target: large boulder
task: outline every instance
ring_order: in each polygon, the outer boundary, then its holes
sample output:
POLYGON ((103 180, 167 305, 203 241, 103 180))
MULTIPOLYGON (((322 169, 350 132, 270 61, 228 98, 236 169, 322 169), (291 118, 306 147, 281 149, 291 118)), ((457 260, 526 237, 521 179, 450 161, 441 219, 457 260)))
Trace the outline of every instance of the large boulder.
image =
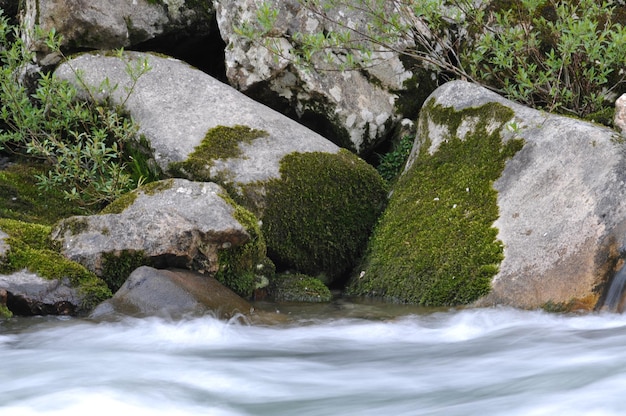
MULTIPOLYGON (((172 0, 151 1, 147 0, 110 0, 105 2, 84 0, 63 0, 53 1, 25 0, 23 21, 29 34, 34 34, 35 25, 46 31, 53 29, 64 37, 62 46, 66 49, 76 50, 93 49, 111 49, 131 46, 175 32, 210 32, 210 22, 214 15, 214 11, 211 2, 172 0)), ((41 53, 40 59, 46 56, 47 50, 43 43, 33 43, 32 49, 41 53)))
POLYGON ((59 67, 55 76, 75 81, 75 70, 81 70, 83 82, 91 86, 99 86, 105 77, 118 88, 113 91, 93 91, 101 100, 109 96, 118 103, 124 102, 130 114, 140 125, 140 132, 153 148, 155 161, 167 173, 198 181, 218 182, 226 188, 236 200, 261 218, 271 258, 285 268, 292 268, 312 275, 325 274, 331 281, 351 268, 365 246, 370 230, 385 202, 386 194, 384 183, 375 170, 359 158, 292 120, 254 101, 230 87, 180 61, 146 54, 129 53, 124 57, 84 54, 59 67), (152 69, 133 85, 125 70, 126 60, 146 59, 152 69), (133 92, 127 100, 125 90, 133 88, 133 92))
POLYGON ((553 115, 523 107, 477 85, 456 81, 444 85, 434 92, 421 112, 416 140, 410 161, 374 234, 362 271, 352 279, 350 293, 381 296, 398 300, 432 305, 470 303, 477 300, 480 305, 503 304, 521 307, 577 308, 592 309, 601 303, 606 285, 622 262, 626 229, 626 156, 624 139, 612 130, 571 118, 553 115))
POLYGON ((164 316, 177 318, 191 314, 202 315, 210 312, 223 319, 229 319, 238 315, 250 316, 254 310, 251 305, 212 277, 188 270, 159 270, 145 265, 135 270, 112 298, 102 303, 91 313, 90 317, 99 318, 117 314, 137 316, 164 316))
MULTIPOLYGON (((296 0, 281 1, 275 0, 263 3, 277 12, 277 22, 271 34, 273 43, 283 50, 282 57, 271 53, 261 40, 256 43, 237 35, 236 30, 242 22, 254 22, 260 3, 253 0, 223 1, 215 0, 215 4, 218 26, 225 43, 226 75, 231 85, 260 101, 288 114, 302 123, 323 134, 334 142, 361 155, 366 155, 388 136, 398 119, 394 107, 397 97, 394 91, 403 89, 403 84, 412 74, 407 71, 396 53, 375 53, 371 65, 366 65, 361 71, 341 70, 342 54, 335 54, 335 64, 330 64, 320 59, 313 60, 314 68, 305 69, 293 63, 293 48, 299 46, 295 32, 316 34, 330 30, 337 30, 338 26, 312 12, 296 0)), ((340 7, 330 12, 338 17, 343 25, 355 28, 364 27, 368 23, 365 17, 354 8, 340 7)))
POLYGON ((254 275, 264 273, 260 268, 265 262, 265 245, 258 229, 257 220, 247 211, 233 203, 221 187, 213 183, 190 182, 183 179, 172 179, 149 184, 122 197, 109 206, 101 215, 77 216, 60 221, 51 234, 51 238, 60 244, 62 253, 69 259, 83 265, 98 276, 102 276, 112 289, 116 290, 136 267, 147 264, 162 268, 171 267, 190 269, 220 277, 227 284, 235 286, 244 295, 250 295, 254 287, 254 275), (245 283, 238 284, 236 279, 243 279, 245 283))

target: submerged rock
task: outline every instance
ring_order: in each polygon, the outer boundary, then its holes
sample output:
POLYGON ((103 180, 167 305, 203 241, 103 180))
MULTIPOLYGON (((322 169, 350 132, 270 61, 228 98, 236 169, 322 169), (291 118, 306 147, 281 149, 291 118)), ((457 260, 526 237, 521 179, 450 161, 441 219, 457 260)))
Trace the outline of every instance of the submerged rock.
POLYGON ((328 302, 332 299, 332 295, 329 289, 317 278, 297 273, 295 274, 284 274, 276 275, 272 280, 269 289, 271 297, 276 301, 297 302, 328 302))
POLYGON ((463 304, 479 300, 478 305, 503 304, 526 308, 553 307, 592 309, 597 305, 624 249, 626 230, 626 150, 623 139, 612 130, 571 118, 552 115, 516 104, 474 84, 459 81, 446 84, 433 93, 422 110, 412 156, 375 233, 362 272, 352 279, 351 292, 425 304, 463 304))

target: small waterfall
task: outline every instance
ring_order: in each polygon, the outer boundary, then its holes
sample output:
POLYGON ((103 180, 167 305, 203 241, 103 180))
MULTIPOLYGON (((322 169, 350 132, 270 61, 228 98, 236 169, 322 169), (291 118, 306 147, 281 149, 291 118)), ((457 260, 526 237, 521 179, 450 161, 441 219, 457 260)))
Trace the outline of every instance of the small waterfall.
POLYGON ((621 304, 624 292, 624 288, 626 284, 626 265, 617 272, 612 281, 609 287, 604 304, 602 309, 607 310, 613 312, 623 312, 623 308, 621 304))

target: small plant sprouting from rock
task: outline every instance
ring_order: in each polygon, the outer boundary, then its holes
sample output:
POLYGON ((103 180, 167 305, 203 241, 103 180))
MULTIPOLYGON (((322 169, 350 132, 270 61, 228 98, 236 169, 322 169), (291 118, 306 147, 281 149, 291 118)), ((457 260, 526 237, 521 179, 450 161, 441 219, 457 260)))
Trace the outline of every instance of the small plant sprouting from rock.
POLYGON ((377 169, 381 176, 389 183, 393 182, 398 177, 402 171, 411 152, 414 142, 414 138, 410 136, 404 136, 390 152, 386 153, 380 157, 380 162, 377 169))

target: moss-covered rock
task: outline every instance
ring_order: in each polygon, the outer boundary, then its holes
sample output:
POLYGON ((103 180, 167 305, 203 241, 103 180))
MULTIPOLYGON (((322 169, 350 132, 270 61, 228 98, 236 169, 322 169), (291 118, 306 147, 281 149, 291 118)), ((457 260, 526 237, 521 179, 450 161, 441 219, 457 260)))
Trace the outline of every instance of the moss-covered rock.
POLYGON ((270 180, 265 184, 266 204, 262 230, 266 237, 269 255, 279 265, 311 275, 326 274, 331 280, 335 280, 347 272, 356 264, 366 244, 372 228, 385 204, 387 190, 384 182, 376 170, 348 151, 342 150, 336 154, 318 152, 289 154, 281 162, 281 178, 270 180))
POLYGON ((297 302, 328 302, 332 299, 332 295, 329 289, 322 281, 317 278, 303 274, 297 273, 295 274, 282 274, 275 276, 270 285, 270 294, 276 301, 297 302))
MULTIPOLYGON (((268 255, 280 268, 294 270, 313 275, 323 274, 329 277, 329 283, 342 276, 355 265, 364 248, 371 230, 386 201, 386 185, 376 170, 350 152, 328 145, 328 151, 287 151, 294 148, 283 144, 275 149, 270 147, 273 139, 264 131, 242 126, 227 127, 219 126, 209 130, 204 140, 184 162, 170 163, 169 172, 196 181, 213 181, 223 186, 238 203, 262 219, 261 231, 265 237, 268 255), (253 161, 259 154, 272 155, 270 159, 253 161)), ((316 145, 303 143, 302 148, 306 149, 316 145)), ((249 286, 253 280, 251 276, 244 286, 249 286)))
POLYGON ((456 111, 452 108, 437 106, 432 99, 425 106, 421 114, 420 149, 411 167, 398 182, 388 206, 374 232, 360 273, 351 280, 349 294, 381 297, 392 300, 433 306, 467 304, 490 292, 492 278, 497 272, 503 257, 503 248, 493 224, 498 217, 497 193, 492 183, 500 177, 506 160, 514 155, 522 146, 521 140, 510 140, 503 144, 500 131, 513 116, 512 110, 498 103, 489 103, 479 107, 456 111), (430 143, 429 129, 431 127, 446 130, 440 143, 430 143))
POLYGON ((0 229, 8 234, 6 242, 10 248, 0 263, 0 273, 8 274, 25 269, 47 279, 59 279, 68 278, 72 285, 78 288, 82 298, 82 305, 76 305, 80 308, 88 310, 101 301, 111 296, 111 291, 102 280, 79 264, 68 260, 59 253, 58 246, 48 239, 52 227, 46 225, 32 224, 10 219, 0 219, 0 229))
POLYGON ((243 225, 250 236, 250 240, 240 246, 225 248, 219 251, 218 257, 219 261, 219 269, 215 276, 216 279, 242 297, 247 299, 251 298, 254 290, 274 275, 274 264, 266 257, 267 249, 265 239, 259 225, 259 221, 254 214, 236 203, 226 194, 222 194, 222 198, 235 208, 233 215, 236 220, 243 225))

